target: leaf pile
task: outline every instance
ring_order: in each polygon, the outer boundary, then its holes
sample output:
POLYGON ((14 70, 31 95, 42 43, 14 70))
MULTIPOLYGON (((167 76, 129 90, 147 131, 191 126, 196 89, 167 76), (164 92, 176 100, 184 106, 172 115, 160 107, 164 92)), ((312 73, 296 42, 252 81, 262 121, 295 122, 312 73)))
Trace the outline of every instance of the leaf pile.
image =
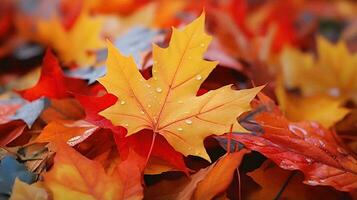
POLYGON ((103 199, 107 200, 142 199, 164 200, 185 199, 357 199, 357 106, 357 63, 356 22, 357 4, 352 1, 309 1, 305 0, 269 1, 237 0, 219 1, 179 1, 147 0, 131 1, 67 0, 15 1, 5 0, 0 7, 0 199, 24 200, 75 199, 103 199))

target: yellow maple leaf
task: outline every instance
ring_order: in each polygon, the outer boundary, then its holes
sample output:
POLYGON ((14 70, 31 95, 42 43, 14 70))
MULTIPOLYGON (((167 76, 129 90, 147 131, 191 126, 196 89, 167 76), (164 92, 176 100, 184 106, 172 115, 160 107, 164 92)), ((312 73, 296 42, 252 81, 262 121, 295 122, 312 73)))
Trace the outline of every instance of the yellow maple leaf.
POLYGON ((204 14, 181 31, 174 29, 170 43, 168 48, 161 48, 155 45, 153 47, 153 55, 154 63, 152 72, 153 77, 146 81, 137 69, 133 58, 124 56, 110 43, 108 44, 107 75, 98 80, 109 92, 118 96, 120 100, 114 105, 105 110, 100 114, 111 120, 114 124, 126 127, 130 136, 143 129, 150 129, 159 134, 163 135, 174 148, 185 155, 195 155, 210 160, 203 146, 203 138, 213 134, 219 135, 229 131, 231 125, 234 124, 234 131, 244 131, 236 119, 239 115, 250 109, 249 103, 261 89, 261 87, 238 91, 232 89, 230 85, 209 92, 201 96, 195 96, 202 83, 216 66, 217 62, 212 62, 201 59, 212 38, 204 32, 204 14))
POLYGON ((314 55, 307 53, 303 53, 294 49, 285 49, 282 55, 281 60, 284 80, 284 84, 289 87, 297 87, 301 89, 304 96, 311 96, 319 94, 322 95, 327 95, 334 98, 352 99, 357 103, 357 53, 350 53, 345 43, 342 40, 335 44, 331 43, 322 37, 317 37, 317 47, 318 57, 314 59, 314 55))
POLYGON ((103 23, 102 19, 98 17, 94 17, 90 16, 87 12, 82 12, 76 22, 70 30, 66 30, 59 19, 56 17, 51 18, 49 21, 39 21, 37 26, 39 39, 40 41, 49 45, 55 49, 62 61, 67 63, 74 62, 81 66, 87 65, 94 64, 95 60, 95 56, 87 52, 95 50, 105 47, 105 42, 100 36, 103 23))
POLYGON ((289 120, 297 122, 302 121, 314 121, 318 122, 327 128, 331 127, 337 122, 341 120, 350 110, 341 106, 342 102, 338 99, 334 99, 324 95, 317 95, 306 97, 296 95, 287 93, 282 86, 282 84, 278 84, 275 92, 279 102, 279 104, 285 115, 289 120))

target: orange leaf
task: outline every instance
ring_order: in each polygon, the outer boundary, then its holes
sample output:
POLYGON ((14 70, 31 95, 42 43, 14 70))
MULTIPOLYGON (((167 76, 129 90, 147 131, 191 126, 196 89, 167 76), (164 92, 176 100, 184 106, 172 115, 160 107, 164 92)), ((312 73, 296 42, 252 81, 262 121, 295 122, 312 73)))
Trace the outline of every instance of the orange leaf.
POLYGON ((92 200, 97 199, 103 200, 122 199, 123 189, 122 191, 123 186, 121 180, 116 176, 108 176, 101 165, 97 162, 88 159, 77 152, 66 144, 58 145, 58 151, 55 157, 53 168, 49 172, 44 175, 44 184, 52 191, 54 199, 85 199, 92 200))

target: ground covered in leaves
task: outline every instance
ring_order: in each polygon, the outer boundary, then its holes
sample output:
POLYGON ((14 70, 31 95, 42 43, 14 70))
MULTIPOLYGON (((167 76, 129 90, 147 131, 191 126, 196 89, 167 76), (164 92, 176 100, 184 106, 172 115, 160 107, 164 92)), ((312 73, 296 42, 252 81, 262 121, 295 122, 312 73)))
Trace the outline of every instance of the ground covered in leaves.
POLYGON ((241 200, 274 199, 357 199, 357 26, 357 5, 356 1, 290 0, 229 0, 225 1, 205 0, 151 0, 126 1, 116 0, 4 0, 0 5, 0 199, 24 200, 91 199, 111 200, 134 199, 164 200, 177 199, 237 199, 241 200))

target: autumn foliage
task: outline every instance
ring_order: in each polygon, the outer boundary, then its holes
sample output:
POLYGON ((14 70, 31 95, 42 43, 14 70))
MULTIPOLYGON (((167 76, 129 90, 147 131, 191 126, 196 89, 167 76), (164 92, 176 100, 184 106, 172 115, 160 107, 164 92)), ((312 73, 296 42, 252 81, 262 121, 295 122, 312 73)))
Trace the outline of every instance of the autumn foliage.
POLYGON ((144 0, 136 1, 63 0, 17 1, 5 0, 0 7, 0 199, 24 200, 91 199, 111 200, 138 199, 194 199, 198 200, 215 199, 357 199, 357 108, 357 84, 356 23, 357 4, 352 1, 297 0, 277 1, 230 0, 226 1, 187 1, 144 0))

